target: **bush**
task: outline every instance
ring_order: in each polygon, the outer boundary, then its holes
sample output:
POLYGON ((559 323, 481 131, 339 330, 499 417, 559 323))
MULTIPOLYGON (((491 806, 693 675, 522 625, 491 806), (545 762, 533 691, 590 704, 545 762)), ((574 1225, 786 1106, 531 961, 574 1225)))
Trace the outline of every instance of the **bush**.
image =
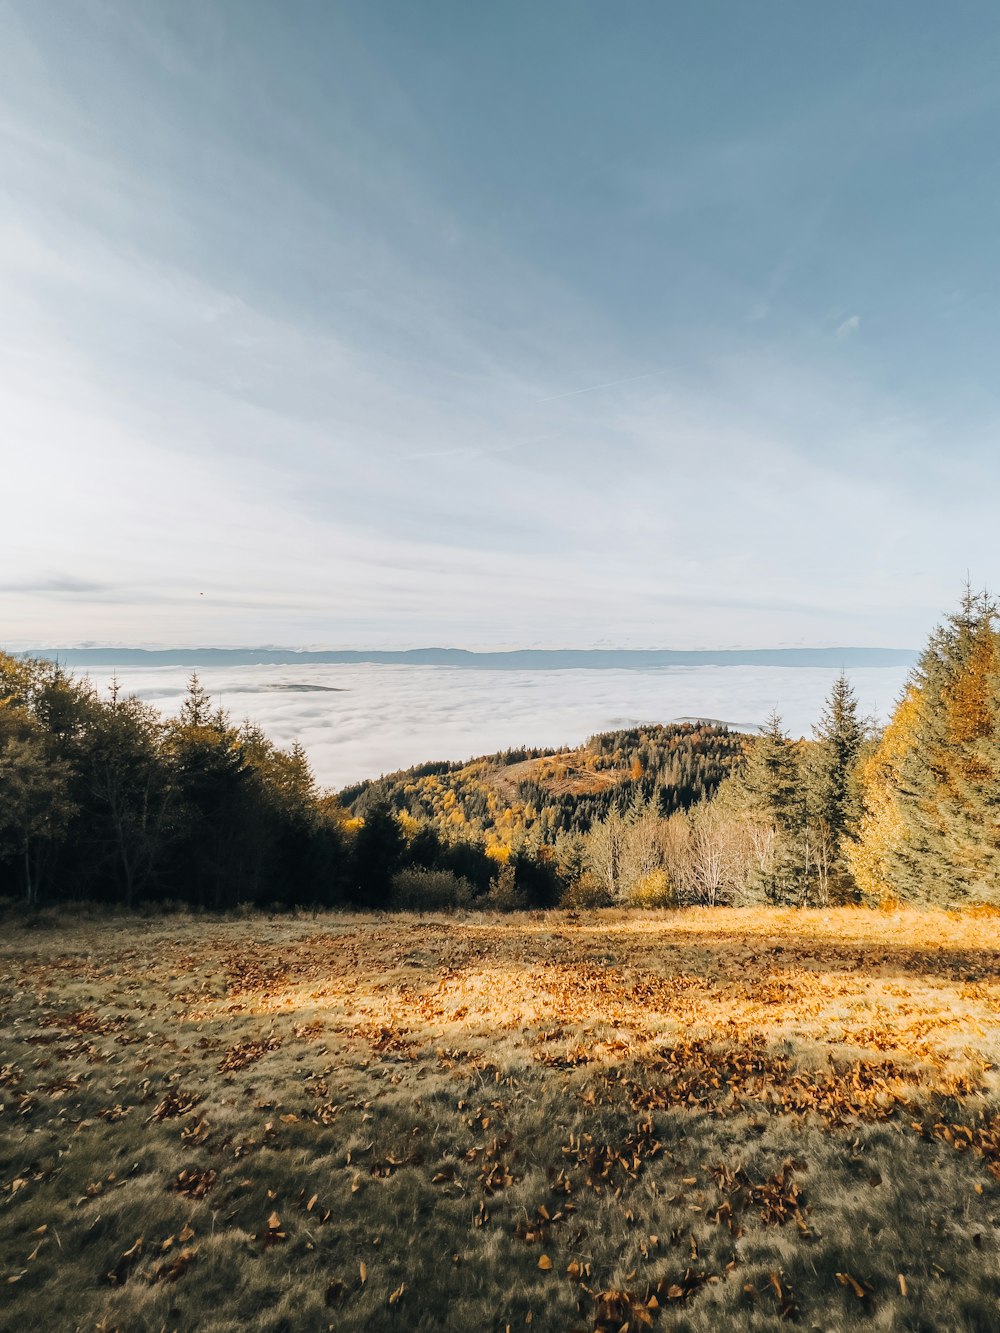
POLYGON ((665 870, 659 869, 647 874, 632 885, 627 894, 626 903, 630 906, 645 908, 677 907, 677 897, 675 888, 665 870))
POLYGON ((510 912, 527 910, 531 906, 527 893, 517 885, 514 865, 508 864, 502 867, 485 895, 479 899, 477 905, 485 909, 503 912, 510 912))
POLYGON ((473 896, 473 889, 469 881, 448 870, 440 870, 412 867, 397 872, 392 879, 390 902, 392 907, 400 910, 425 911, 435 911, 470 906, 473 896))
POLYGON ((611 906, 612 901, 607 889, 588 874, 584 874, 568 886, 560 898, 559 906, 564 909, 589 910, 611 906))

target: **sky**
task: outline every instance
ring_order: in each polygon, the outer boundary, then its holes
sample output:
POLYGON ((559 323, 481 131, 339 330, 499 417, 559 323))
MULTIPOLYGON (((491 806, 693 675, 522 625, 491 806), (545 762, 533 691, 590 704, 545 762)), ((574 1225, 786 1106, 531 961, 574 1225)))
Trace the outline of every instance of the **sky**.
POLYGON ((964 583, 1000 585, 997 534, 1000 250, 1000 10, 990 4, 669 2, 313 0, 0 0, 0 645, 22 647, 102 643, 146 645, 749 647, 846 644, 918 647, 964 583))

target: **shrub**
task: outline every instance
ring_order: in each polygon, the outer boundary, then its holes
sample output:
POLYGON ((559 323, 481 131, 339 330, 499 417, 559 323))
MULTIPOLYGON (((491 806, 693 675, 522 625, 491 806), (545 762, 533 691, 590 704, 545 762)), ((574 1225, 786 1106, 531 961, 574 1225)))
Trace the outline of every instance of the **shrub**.
POLYGON ((489 910, 504 912, 510 912, 526 910, 531 906, 528 896, 524 889, 517 885, 515 868, 510 863, 502 867, 485 895, 480 898, 477 905, 489 910))
POLYGON ((392 879, 390 903, 395 909, 419 911, 435 911, 459 907, 467 907, 471 904, 473 893, 472 885, 465 879, 448 870, 440 870, 412 867, 397 872, 392 879))
POLYGON ((560 898, 559 906, 565 909, 588 910, 612 905, 612 900, 606 887, 589 874, 585 873, 569 885, 560 898))
POLYGON ((673 907, 677 905, 677 896, 674 886, 665 870, 659 869, 647 874, 632 885, 628 892, 626 901, 629 906, 649 908, 673 907))

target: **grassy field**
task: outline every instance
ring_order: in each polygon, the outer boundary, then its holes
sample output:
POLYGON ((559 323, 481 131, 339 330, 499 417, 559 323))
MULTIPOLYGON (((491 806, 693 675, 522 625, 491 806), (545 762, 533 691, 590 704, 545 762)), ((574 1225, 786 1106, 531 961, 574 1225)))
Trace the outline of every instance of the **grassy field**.
POLYGON ((373 917, 0 923, 0 1328, 12 1330, 622 1330, 819 1329, 996 1330, 1000 1325, 1000 918, 906 913, 692 910, 687 912, 451 918, 373 917))

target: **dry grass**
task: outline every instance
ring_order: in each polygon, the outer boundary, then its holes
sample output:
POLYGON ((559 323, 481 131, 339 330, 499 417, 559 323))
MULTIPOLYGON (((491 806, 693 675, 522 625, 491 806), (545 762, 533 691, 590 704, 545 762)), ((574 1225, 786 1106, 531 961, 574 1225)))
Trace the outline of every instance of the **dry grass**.
POLYGON ((575 795, 590 795, 610 789, 629 777, 629 768, 595 768, 599 756, 585 745, 572 750, 561 751, 555 755, 524 760, 495 769, 487 769, 485 776, 488 784, 506 800, 516 802, 521 785, 528 780, 543 786, 552 796, 575 795))
POLYGON ((13 1330, 630 1329, 826 1329, 994 1330, 1000 1326, 1000 1103, 996 1070, 1000 1040, 997 918, 940 914, 695 910, 679 913, 558 914, 470 919, 386 917, 86 922, 33 930, 7 921, 0 953, 0 1327, 13 1330))

